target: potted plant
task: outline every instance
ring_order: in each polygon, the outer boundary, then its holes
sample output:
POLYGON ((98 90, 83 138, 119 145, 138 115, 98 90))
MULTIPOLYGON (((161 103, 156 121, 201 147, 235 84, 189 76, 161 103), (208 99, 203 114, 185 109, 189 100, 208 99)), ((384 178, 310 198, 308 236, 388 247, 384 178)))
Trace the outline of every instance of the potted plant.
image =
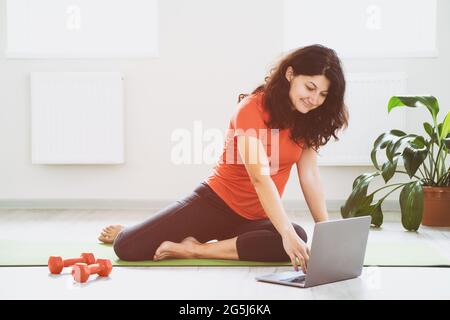
POLYGON ((433 123, 424 122, 423 127, 427 135, 426 137, 414 134, 407 134, 400 130, 394 129, 382 134, 375 140, 371 154, 371 159, 376 171, 371 173, 365 173, 354 179, 352 192, 341 209, 342 218, 371 215, 373 225, 380 227, 383 221, 383 216, 381 204, 388 195, 398 189, 402 188, 399 198, 401 211, 401 219, 403 227, 408 231, 418 230, 420 224, 438 226, 450 226, 450 165, 447 169, 445 161, 450 149, 450 112, 447 113, 443 122, 438 124, 437 119, 439 108, 437 99, 432 96, 392 96, 388 103, 388 113, 398 107, 426 107, 432 115, 433 123), (387 185, 367 195, 369 183, 377 176, 381 175, 386 184, 396 173, 407 174, 412 181, 387 185), (373 204, 374 193, 389 187, 394 187, 391 191, 373 204), (380 166, 377 160, 377 152, 385 149, 386 161, 380 166), (405 171, 396 169, 399 158, 403 159, 405 171))

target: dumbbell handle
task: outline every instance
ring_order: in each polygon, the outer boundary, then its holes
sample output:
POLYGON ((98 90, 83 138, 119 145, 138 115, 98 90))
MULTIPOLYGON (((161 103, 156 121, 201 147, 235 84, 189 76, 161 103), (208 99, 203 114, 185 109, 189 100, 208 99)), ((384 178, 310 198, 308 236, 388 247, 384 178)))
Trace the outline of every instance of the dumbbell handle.
POLYGON ((97 274, 100 276, 104 277, 109 275, 112 269, 112 265, 110 260, 106 259, 97 259, 96 263, 89 265, 85 263, 78 263, 73 266, 72 271, 72 275, 75 281, 83 283, 87 281, 90 275, 97 274))
POLYGON ((65 268, 66 267, 74 265, 76 263, 84 263, 88 262, 82 257, 78 257, 80 258, 75 258, 67 259, 63 260, 63 264, 65 268))
POLYGON ((90 273, 91 275, 99 272, 103 270, 103 266, 99 264, 90 264, 92 265, 88 265, 87 267, 89 271, 89 275, 90 273))

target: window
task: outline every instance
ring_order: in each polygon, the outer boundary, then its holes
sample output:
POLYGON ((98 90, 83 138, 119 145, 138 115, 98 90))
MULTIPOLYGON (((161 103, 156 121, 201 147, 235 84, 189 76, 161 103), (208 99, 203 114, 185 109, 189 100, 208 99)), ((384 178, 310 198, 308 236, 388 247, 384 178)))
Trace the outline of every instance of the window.
POLYGON ((157 0, 119 0, 113 1, 99 0, 7 0, 7 41, 6 58, 129 58, 154 57, 158 56, 157 13, 157 0))
POLYGON ((340 1, 330 0, 284 0, 284 50, 288 51, 295 48, 316 43, 325 45, 336 50, 339 56, 345 58, 367 58, 378 57, 382 58, 425 57, 436 57, 438 53, 436 46, 436 0, 344 0, 340 1))

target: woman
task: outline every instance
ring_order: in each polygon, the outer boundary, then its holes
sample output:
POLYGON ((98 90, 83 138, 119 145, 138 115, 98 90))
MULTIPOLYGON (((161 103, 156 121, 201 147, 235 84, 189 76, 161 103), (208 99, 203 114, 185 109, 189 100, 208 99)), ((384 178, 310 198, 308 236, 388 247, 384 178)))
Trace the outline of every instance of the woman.
POLYGON ((231 119, 223 154, 210 175, 189 195, 163 209, 154 216, 137 225, 125 228, 119 225, 113 225, 104 229, 99 238, 102 242, 113 243, 117 256, 124 260, 161 260, 169 258, 205 258, 262 261, 290 261, 297 272, 299 265, 306 274, 309 255, 306 233, 302 227, 290 221, 282 205, 281 198, 293 164, 297 165, 299 181, 315 223, 327 220, 328 215, 316 161, 316 151, 333 136, 337 140, 336 131, 347 125, 348 114, 344 102, 345 81, 339 59, 333 50, 320 45, 312 45, 292 52, 282 59, 264 84, 239 101, 238 109, 231 119), (235 162, 238 154, 240 163, 235 162))

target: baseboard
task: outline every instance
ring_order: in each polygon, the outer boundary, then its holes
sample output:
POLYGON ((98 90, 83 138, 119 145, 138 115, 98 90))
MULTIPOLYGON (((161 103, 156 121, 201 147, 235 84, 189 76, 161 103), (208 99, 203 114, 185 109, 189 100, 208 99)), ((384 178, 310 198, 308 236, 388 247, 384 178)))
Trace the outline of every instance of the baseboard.
MULTIPOLYGON (((109 209, 152 210, 164 208, 176 200, 169 200, 121 199, 0 199, 0 209, 109 209)), ((307 202, 299 200, 283 200, 284 208, 288 211, 308 211, 307 202)), ((394 200, 384 200, 382 207, 383 211, 400 211, 400 207, 398 201, 394 200)), ((340 207, 345 203, 345 200, 328 200, 326 203, 328 211, 340 211, 340 207)))
MULTIPOLYGON (((303 211, 309 211, 306 201, 296 200, 282 200, 283 203, 286 210, 292 211, 296 210, 303 211)), ((400 206, 398 200, 384 200, 382 206, 383 211, 395 211, 400 212, 400 206)), ((326 204, 328 211, 336 211, 340 212, 341 206, 345 204, 346 199, 344 200, 326 200, 326 204)))

